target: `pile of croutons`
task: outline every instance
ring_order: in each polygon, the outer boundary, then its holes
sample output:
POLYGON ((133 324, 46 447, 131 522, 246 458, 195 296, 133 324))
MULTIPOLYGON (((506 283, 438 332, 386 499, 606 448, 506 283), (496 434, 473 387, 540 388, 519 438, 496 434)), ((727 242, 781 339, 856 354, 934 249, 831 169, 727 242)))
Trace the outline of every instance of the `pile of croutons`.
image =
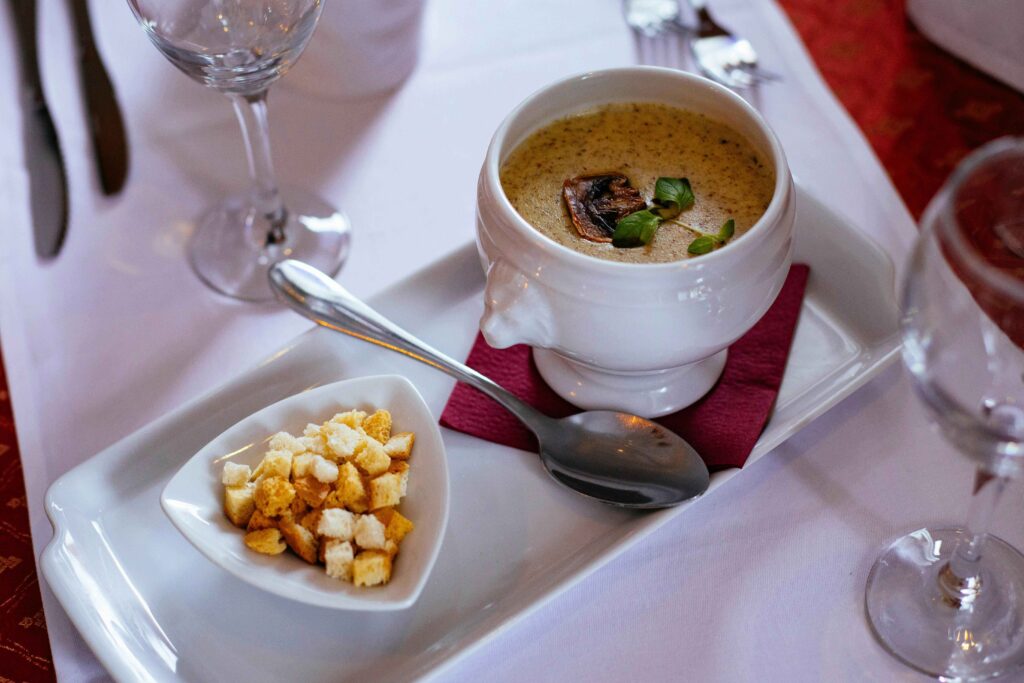
POLYGON ((377 410, 371 414, 356 409, 336 414, 322 425, 308 424, 300 438, 282 431, 270 438, 267 452, 254 471, 248 466, 227 461, 222 471, 225 513, 233 524, 246 530, 244 542, 253 551, 271 555, 281 554, 287 546, 308 563, 324 563, 327 575, 365 587, 388 583, 401 540, 413 529, 413 523, 396 509, 407 490, 410 457, 415 439, 414 433, 391 434, 392 420, 388 410, 377 410))

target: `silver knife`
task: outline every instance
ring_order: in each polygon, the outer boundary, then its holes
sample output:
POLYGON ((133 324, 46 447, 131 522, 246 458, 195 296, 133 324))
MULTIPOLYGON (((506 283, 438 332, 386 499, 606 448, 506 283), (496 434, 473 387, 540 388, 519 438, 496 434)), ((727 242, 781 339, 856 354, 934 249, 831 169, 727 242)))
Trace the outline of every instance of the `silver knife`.
POLYGON ((44 97, 38 61, 35 0, 9 0, 20 49, 22 64, 22 79, 23 131, 25 147, 25 164, 29 176, 32 217, 36 251, 40 257, 51 258, 57 255, 64 240, 68 218, 67 183, 58 137, 44 97))
POLYGON ((96 46, 86 0, 70 0, 77 38, 85 108, 99 172, 100 186, 105 195, 116 195, 123 187, 128 169, 128 147, 124 124, 111 81, 96 46))

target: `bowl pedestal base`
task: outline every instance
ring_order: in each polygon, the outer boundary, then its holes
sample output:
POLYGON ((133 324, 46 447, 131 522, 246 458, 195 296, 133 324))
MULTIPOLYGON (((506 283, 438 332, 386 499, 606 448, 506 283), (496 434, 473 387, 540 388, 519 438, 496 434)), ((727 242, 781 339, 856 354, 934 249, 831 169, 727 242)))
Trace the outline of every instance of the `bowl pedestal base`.
POLYGON ((549 349, 533 348, 533 356, 541 376, 558 395, 578 407, 589 410, 609 409, 627 412, 646 418, 658 417, 673 413, 694 403, 708 392, 718 380, 725 365, 727 349, 700 361, 667 370, 643 373, 615 373, 595 368, 567 358, 549 349))

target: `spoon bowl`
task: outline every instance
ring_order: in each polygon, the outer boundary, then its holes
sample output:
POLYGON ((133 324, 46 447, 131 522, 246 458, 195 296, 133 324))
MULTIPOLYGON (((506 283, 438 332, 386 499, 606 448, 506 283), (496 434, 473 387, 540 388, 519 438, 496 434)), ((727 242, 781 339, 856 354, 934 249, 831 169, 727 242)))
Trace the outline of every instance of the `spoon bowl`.
POLYGON ((589 411, 558 420, 546 416, 488 378, 425 344, 366 305, 321 271, 300 261, 286 260, 275 264, 269 271, 270 284, 277 297, 298 312, 321 325, 402 354, 436 368, 481 391, 510 411, 534 433, 540 445, 539 454, 546 470, 557 481, 575 491, 608 504, 632 508, 661 508, 678 504, 703 493, 711 483, 707 467, 694 449, 682 438, 655 423, 635 415, 603 410, 589 411))
POLYGON ((710 480, 708 470, 693 447, 676 434, 649 420, 624 413, 608 411, 588 411, 558 420, 550 420, 535 431, 540 442, 540 453, 543 464, 554 479, 578 492, 614 505, 638 508, 656 508, 670 506, 699 495, 708 488, 710 480))

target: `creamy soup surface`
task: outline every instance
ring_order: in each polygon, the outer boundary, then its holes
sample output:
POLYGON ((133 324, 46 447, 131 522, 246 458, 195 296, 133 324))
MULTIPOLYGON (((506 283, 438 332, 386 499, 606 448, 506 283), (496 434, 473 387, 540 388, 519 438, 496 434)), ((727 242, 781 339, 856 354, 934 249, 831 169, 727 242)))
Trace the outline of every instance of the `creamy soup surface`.
POLYGON ((702 233, 716 233, 729 218, 735 219, 735 241, 763 215, 772 197, 775 179, 773 170, 741 135, 728 126, 696 113, 656 103, 628 103, 607 105, 555 121, 530 135, 512 151, 500 170, 501 186, 515 209, 531 225, 554 241, 585 254, 608 260, 639 263, 669 262, 689 258, 688 245, 702 233), (572 177, 620 171, 649 203, 658 177, 686 177, 696 198, 693 206, 681 213, 677 219, 662 224, 650 245, 634 248, 615 248, 612 244, 589 241, 578 234, 562 198, 563 181, 572 177))

